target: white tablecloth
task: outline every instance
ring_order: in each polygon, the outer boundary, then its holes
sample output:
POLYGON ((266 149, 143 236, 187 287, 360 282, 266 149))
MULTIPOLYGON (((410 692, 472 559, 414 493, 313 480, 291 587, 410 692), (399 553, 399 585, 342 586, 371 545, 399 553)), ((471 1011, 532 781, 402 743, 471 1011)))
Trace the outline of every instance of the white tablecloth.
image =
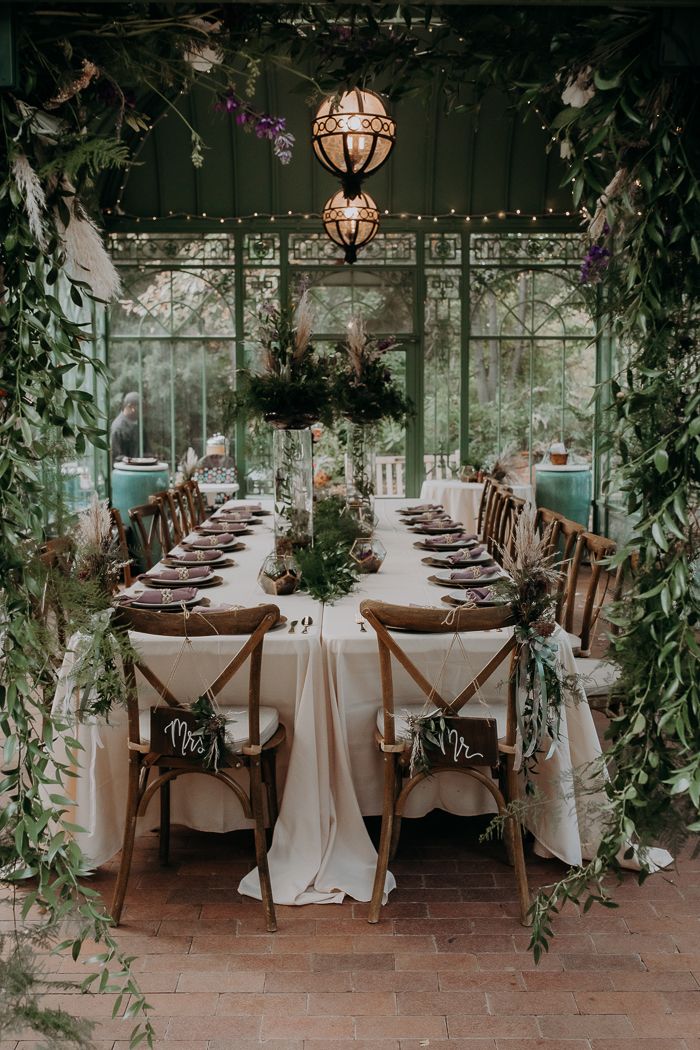
MULTIPOLYGON (((420 564, 425 553, 413 548, 418 538, 401 524, 395 508, 406 505, 406 499, 376 501, 380 519, 378 535, 389 552, 379 573, 364 577, 360 588, 325 611, 323 625, 323 647, 330 691, 346 726, 354 784, 363 814, 380 814, 382 802, 382 758, 372 743, 377 710, 381 703, 379 663, 375 636, 370 629, 364 635, 356 622, 360 601, 367 596, 395 603, 441 606, 440 597, 446 591, 426 580, 434 570, 420 564)), ((599 820, 595 818, 605 800, 599 795, 574 793, 574 770, 596 760, 601 752, 589 707, 585 702, 567 706, 562 719, 561 741, 554 756, 542 765, 536 781, 541 802, 532 812, 531 825, 544 852, 552 853, 572 865, 595 852, 599 834, 599 820)), ((454 636, 400 633, 400 643, 430 682, 438 683, 441 694, 451 699, 487 662, 507 638, 504 630, 463 635, 465 654, 455 645, 446 663, 445 657, 454 636)), ((474 781, 459 774, 441 774, 418 785, 408 801, 406 816, 420 816, 437 807, 466 816, 494 812, 495 808, 491 795, 474 781)), ((506 660, 461 713, 467 715, 496 717, 501 734, 505 729, 505 678, 509 668, 506 660)), ((393 662, 396 703, 422 703, 423 696, 404 670, 393 662)), ((561 657, 566 673, 575 673, 575 662, 565 633, 557 631, 561 657)))
MULTIPOLYGON (((282 801, 269 858, 274 899, 281 904, 340 902, 346 893, 361 901, 370 899, 376 855, 362 820, 351 781, 343 730, 324 687, 320 637, 323 608, 304 593, 275 599, 265 595, 257 583, 258 568, 273 546, 272 517, 266 517, 255 526, 253 534, 243 537, 247 549, 233 554, 238 566, 220 571, 225 584, 204 592, 214 601, 251 605, 274 600, 289 620, 312 616, 314 623, 305 636, 299 625, 291 636, 286 626, 269 633, 264 642, 261 703, 277 707, 287 731, 287 744, 279 753, 278 772, 282 801)), ((74 792, 75 812, 70 819, 86 830, 76 838, 94 866, 111 858, 121 847, 127 775, 126 717, 124 711, 114 711, 109 724, 75 725, 73 731, 83 746, 82 775, 67 782, 74 792)), ((231 791, 209 778, 189 775, 172 784, 171 822, 206 831, 225 832, 248 826, 231 791)), ((238 637, 192 638, 192 651, 181 659, 171 686, 180 699, 194 699, 221 671, 245 640, 238 637)), ((160 680, 167 683, 182 640, 132 633, 132 641, 160 680)), ((77 700, 71 690, 70 676, 73 654, 68 650, 54 708, 71 709, 77 700)), ((221 705, 246 703, 247 674, 241 673, 219 694, 221 705)), ((139 704, 144 710, 157 701, 155 691, 143 680, 139 680, 139 704)), ((243 879, 240 891, 260 896, 256 872, 243 879)), ((148 829, 157 823, 157 802, 155 798, 140 826, 148 829)))
MULTIPOLYGON (((389 553, 379 574, 363 577, 359 588, 325 611, 304 593, 278 599, 279 608, 291 620, 311 615, 315 622, 309 633, 290 635, 285 627, 265 639, 261 696, 263 704, 276 706, 287 729, 288 745, 280 754, 282 802, 269 856, 274 899, 281 904, 340 902, 346 893, 362 901, 370 898, 376 855, 360 815, 381 813, 381 758, 372 740, 380 695, 376 639, 370 631, 362 634, 356 620, 361 599, 368 596, 403 604, 440 605, 441 590, 426 581, 431 570, 421 564, 422 553, 412 547, 417 538, 400 524, 394 509, 406 500, 379 500, 380 536, 389 553)), ((541 802, 527 818, 541 850, 574 865, 596 852, 605 800, 601 792, 580 792, 582 774, 601 754, 589 707, 584 701, 563 711, 561 740, 554 756, 540 764, 537 782, 541 802)), ((84 852, 97 866, 120 849, 127 767, 125 717, 117 710, 106 725, 77 725, 74 731, 84 748, 82 776, 67 781, 77 803, 71 819, 86 830, 78 837, 84 852)), ((505 639, 505 631, 464 634, 466 657, 456 647, 445 660, 453 635, 402 634, 402 644, 429 680, 439 682, 443 695, 452 696, 481 668, 505 639)), ((172 822, 211 831, 229 831, 246 825, 230 793, 209 778, 189 776, 173 785, 172 822)), ((266 600, 256 582, 258 568, 273 545, 270 517, 245 539, 248 549, 235 555, 238 566, 223 571, 225 585, 208 592, 213 600, 250 605, 266 600)), ((422 815, 437 806, 462 814, 493 812, 492 798, 464 776, 441 774, 415 789, 407 815, 422 815)), ((200 694, 203 676, 213 680, 242 643, 238 637, 191 640, 199 659, 181 661, 177 674, 176 693, 186 700, 200 694)), ((135 634, 132 639, 156 674, 166 680, 181 641, 135 634)), ((497 671, 463 712, 482 715, 485 705, 503 730, 505 666, 497 671)), ((72 654, 68 653, 54 707, 72 711, 75 699, 69 686, 72 654)), ((400 702, 422 699, 404 672, 395 667, 395 687, 400 702)), ((576 669, 565 634, 559 633, 561 660, 568 673, 576 669)), ((242 701, 242 682, 233 681, 221 697, 222 703, 242 701)), ((260 896, 255 871, 241 881, 241 892, 260 896)), ((145 709, 155 700, 152 690, 142 681, 138 700, 145 709)), ((145 819, 152 828, 157 818, 152 809, 145 819)), ((395 882, 390 875, 385 888, 390 892, 395 882)))
MULTIPOLYGON (((423 482, 420 497, 421 502, 430 502, 442 505, 455 521, 463 522, 466 532, 476 531, 480 503, 483 491, 483 482, 462 482, 458 480, 436 480, 423 482)), ((533 490, 531 485, 511 485, 514 495, 532 502, 533 498, 533 490)))

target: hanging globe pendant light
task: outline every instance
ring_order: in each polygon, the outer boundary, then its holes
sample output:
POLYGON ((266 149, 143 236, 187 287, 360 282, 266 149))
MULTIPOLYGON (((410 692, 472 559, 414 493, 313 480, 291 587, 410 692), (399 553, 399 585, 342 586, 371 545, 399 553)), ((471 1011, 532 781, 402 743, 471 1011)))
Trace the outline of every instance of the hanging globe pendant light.
POLYGON ((396 124, 387 113, 382 99, 373 91, 356 88, 337 97, 329 97, 322 102, 312 126, 312 145, 317 158, 325 168, 340 179, 347 197, 353 197, 359 193, 362 179, 378 170, 387 160, 395 144, 396 124))
POLYGON ((371 241, 376 234, 379 226, 379 212, 373 199, 364 191, 350 197, 342 190, 338 190, 324 205, 322 219, 325 231, 330 239, 345 249, 345 261, 351 264, 357 260, 357 250, 371 241))

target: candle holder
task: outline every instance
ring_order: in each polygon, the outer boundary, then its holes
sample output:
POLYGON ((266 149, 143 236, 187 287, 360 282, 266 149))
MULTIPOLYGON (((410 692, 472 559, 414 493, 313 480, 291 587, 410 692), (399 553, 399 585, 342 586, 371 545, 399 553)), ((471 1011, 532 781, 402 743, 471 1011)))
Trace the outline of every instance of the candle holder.
POLYGON ((301 580, 301 570, 295 558, 290 555, 280 555, 271 552, 265 559, 259 571, 258 582, 261 588, 265 593, 276 596, 282 596, 294 593, 298 590, 301 580))
POLYGON ((366 538, 360 537, 354 541, 350 551, 350 556, 355 564, 357 571, 363 574, 375 573, 379 571, 386 557, 386 549, 380 540, 375 537, 366 538))

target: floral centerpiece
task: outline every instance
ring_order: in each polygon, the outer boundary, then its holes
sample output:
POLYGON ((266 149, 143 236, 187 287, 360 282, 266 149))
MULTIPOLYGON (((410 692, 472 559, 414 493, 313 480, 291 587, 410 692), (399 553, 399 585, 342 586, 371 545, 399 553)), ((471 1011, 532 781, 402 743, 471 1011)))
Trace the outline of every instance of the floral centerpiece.
POLYGON ((403 421, 410 410, 409 403, 391 373, 384 360, 385 354, 399 345, 394 339, 377 340, 368 335, 362 318, 353 318, 348 325, 347 339, 337 347, 336 374, 334 393, 338 412, 353 424, 373 424, 385 419, 403 421))
POLYGON ((403 420, 409 411, 409 404, 385 362, 384 355, 397 345, 394 339, 376 340, 367 333, 362 318, 353 318, 348 325, 348 333, 345 341, 337 349, 334 395, 338 412, 348 420, 346 467, 346 490, 349 504, 362 507, 371 505, 374 489, 374 428, 382 419, 403 420))
POLYGON ((234 401, 234 414, 244 411, 253 416, 261 418, 278 428, 288 430, 305 428, 318 421, 331 422, 334 414, 329 362, 317 356, 311 343, 313 316, 307 293, 303 293, 295 310, 290 306, 280 308, 271 304, 265 304, 258 313, 262 368, 258 371, 244 369, 237 372, 241 382, 234 401))

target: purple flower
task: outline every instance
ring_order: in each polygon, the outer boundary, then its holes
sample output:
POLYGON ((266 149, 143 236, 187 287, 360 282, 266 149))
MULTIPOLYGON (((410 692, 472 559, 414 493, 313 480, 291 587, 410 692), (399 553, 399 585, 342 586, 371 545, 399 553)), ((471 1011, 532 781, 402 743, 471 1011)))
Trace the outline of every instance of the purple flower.
POLYGON ((579 276, 580 283, 600 283, 603 274, 609 265, 611 254, 609 250, 596 244, 590 247, 583 260, 579 276))

